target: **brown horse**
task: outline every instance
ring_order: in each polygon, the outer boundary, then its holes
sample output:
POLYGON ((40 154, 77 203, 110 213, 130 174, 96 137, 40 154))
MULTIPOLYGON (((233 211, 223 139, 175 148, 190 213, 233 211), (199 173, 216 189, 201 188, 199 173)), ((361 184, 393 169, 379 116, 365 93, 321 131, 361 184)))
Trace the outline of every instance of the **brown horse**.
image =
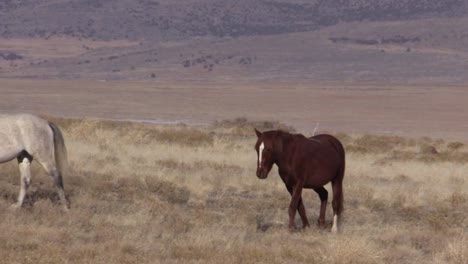
POLYGON ((307 138, 299 134, 292 134, 277 130, 262 133, 255 129, 258 139, 255 146, 258 155, 257 170, 257 177, 261 179, 266 179, 273 165, 276 164, 279 170, 279 174, 292 198, 289 207, 289 229, 296 229, 294 220, 297 209, 302 220, 303 226, 305 228, 310 226, 307 218, 303 201, 301 195, 303 188, 311 188, 318 194, 321 200, 320 214, 318 220, 318 224, 323 227, 325 224, 325 214, 328 196, 328 192, 323 186, 329 182, 332 182, 333 196, 332 204, 334 213, 332 232, 337 233, 338 219, 343 209, 343 188, 342 188, 345 166, 345 156, 344 149, 339 140, 332 136, 325 134, 307 138))

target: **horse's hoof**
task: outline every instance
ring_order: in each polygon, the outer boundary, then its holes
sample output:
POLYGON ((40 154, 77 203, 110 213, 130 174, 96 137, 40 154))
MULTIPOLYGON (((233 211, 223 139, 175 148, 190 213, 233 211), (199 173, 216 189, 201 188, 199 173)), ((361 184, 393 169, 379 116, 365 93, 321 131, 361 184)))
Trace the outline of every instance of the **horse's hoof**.
POLYGON ((326 228, 326 224, 325 220, 318 219, 317 222, 317 226, 322 229, 326 228))
POLYGON ((331 233, 333 234, 337 234, 338 232, 338 230, 336 226, 334 226, 333 228, 332 226, 331 233))
POLYGON ((327 225, 325 224, 317 224, 317 227, 320 229, 326 229, 327 227, 327 225))
POLYGON ((12 204, 10 207, 11 210, 18 210, 20 207, 21 209, 21 205, 16 204, 12 204))

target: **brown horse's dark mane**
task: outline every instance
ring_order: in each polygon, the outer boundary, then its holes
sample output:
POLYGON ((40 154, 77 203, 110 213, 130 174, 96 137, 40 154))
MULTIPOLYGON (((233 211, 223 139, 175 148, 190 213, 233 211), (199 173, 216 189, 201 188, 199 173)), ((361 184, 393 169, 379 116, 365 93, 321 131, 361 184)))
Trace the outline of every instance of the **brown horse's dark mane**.
POLYGON ((279 136, 281 136, 284 140, 284 138, 289 139, 311 139, 309 136, 309 138, 303 135, 304 134, 296 133, 291 133, 287 131, 281 130, 276 130, 279 136))
POLYGON ((283 130, 276 130, 278 133, 284 136, 294 136, 306 138, 303 134, 297 133, 291 133, 287 131, 283 130))
POLYGON ((303 140, 312 140, 318 143, 322 143, 318 140, 314 139, 311 137, 309 138, 299 133, 291 133, 287 131, 281 130, 275 130, 276 132, 276 136, 280 138, 281 142, 281 146, 277 147, 275 147, 275 154, 280 156, 283 151, 285 145, 294 144, 299 144, 303 140))

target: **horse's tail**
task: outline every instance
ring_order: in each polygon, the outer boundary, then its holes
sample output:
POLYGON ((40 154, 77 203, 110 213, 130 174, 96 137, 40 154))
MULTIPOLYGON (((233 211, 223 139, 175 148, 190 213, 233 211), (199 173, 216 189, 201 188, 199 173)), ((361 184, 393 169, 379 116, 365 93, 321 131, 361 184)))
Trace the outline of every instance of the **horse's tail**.
POLYGON ((338 172, 338 178, 337 176, 340 186, 341 190, 339 195, 338 198, 338 207, 337 211, 338 215, 341 215, 342 211, 343 213, 344 205, 344 197, 343 182, 345 171, 345 162, 346 164, 345 157, 345 153, 343 147, 342 149, 342 165, 338 172))
POLYGON ((60 129, 54 123, 50 122, 49 121, 49 125, 53 132, 55 161, 56 163, 57 168, 60 175, 66 170, 68 165, 67 150, 65 144, 63 135, 60 129))
POLYGON ((345 171, 345 163, 346 165, 345 157, 345 153, 343 145, 337 139, 336 145, 339 156, 341 160, 341 165, 338 169, 336 176, 333 180, 332 182, 334 194, 334 199, 336 199, 336 212, 339 216, 343 212, 344 202, 343 186, 343 182, 345 171), (335 195, 336 192, 336 197, 335 195))

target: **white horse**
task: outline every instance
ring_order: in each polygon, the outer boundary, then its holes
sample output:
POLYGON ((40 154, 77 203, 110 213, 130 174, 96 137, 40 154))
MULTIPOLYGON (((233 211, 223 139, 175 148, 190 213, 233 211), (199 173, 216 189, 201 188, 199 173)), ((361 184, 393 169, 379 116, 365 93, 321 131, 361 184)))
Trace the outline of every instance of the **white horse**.
POLYGON ((27 190, 31 181, 30 165, 33 159, 36 159, 53 179, 61 202, 66 211, 68 207, 63 188, 62 173, 67 163, 67 153, 62 133, 57 126, 53 123, 33 115, 27 114, 22 114, 6 115, 2 114, 0 117, 0 163, 8 162, 16 158, 19 164, 19 168, 21 176, 21 186, 17 202, 13 207, 21 207, 27 190))

